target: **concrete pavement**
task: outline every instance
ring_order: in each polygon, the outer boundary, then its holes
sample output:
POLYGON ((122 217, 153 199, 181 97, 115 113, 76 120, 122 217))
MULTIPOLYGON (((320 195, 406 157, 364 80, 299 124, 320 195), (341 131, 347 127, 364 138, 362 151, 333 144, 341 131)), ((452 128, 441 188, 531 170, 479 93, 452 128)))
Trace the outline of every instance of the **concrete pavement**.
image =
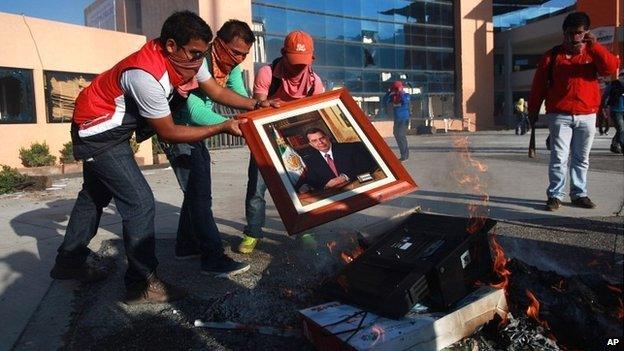
MULTIPOLYGON (((499 227, 503 245, 509 254, 524 257, 532 264, 570 274, 587 268, 579 257, 587 257, 588 252, 613 255, 614 250, 621 272, 621 255, 624 251, 621 214, 624 198, 624 157, 609 153, 610 137, 596 137, 590 161, 589 193, 599 208, 588 210, 570 207, 568 199, 560 211, 553 213, 543 211, 547 181, 547 152, 544 148, 545 130, 538 130, 538 160, 526 158, 528 136, 514 136, 512 131, 409 136, 410 159, 404 164, 419 185, 417 192, 321 226, 313 231, 333 233, 342 230, 358 229, 418 206, 429 212, 468 216, 467 204, 475 201, 481 205, 484 193, 489 195, 488 212, 490 217, 503 221, 499 227), (478 176, 479 182, 470 182, 460 185, 457 178, 466 174, 478 176), (458 144, 467 140, 470 158, 458 144), (482 172, 476 162, 486 167, 488 171, 482 172), (552 236, 554 228, 564 234, 552 236)), ((72 297, 63 292, 79 289, 78 285, 52 283, 48 273, 53 264, 56 249, 61 242, 75 196, 81 185, 80 178, 57 180, 53 189, 44 192, 7 195, 0 197, 0 310, 4 322, 0 332, 0 350, 17 349, 34 349, 54 345, 60 346, 75 307, 71 305, 72 297)), ((233 245, 244 224, 243 204, 248 156, 247 149, 213 151, 213 209, 220 229, 233 245)), ((174 238, 182 195, 170 169, 153 169, 144 172, 153 189, 157 204, 157 238, 164 242, 174 238)), ((96 252, 105 240, 120 238, 121 220, 112 205, 107 208, 98 234, 91 245, 96 252)), ((295 239, 286 237, 277 212, 269 200, 267 229, 273 236, 264 243, 291 245, 295 239)), ((387 139, 388 143, 396 150, 395 140, 387 139)))

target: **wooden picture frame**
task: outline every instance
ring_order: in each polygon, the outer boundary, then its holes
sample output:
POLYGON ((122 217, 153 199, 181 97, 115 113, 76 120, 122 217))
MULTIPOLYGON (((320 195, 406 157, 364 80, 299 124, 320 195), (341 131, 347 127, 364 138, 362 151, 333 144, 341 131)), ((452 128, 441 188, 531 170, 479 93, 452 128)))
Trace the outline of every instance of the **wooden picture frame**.
POLYGON ((357 104, 345 89, 340 89, 282 104, 280 108, 266 108, 241 114, 238 118, 246 118, 248 122, 240 125, 242 132, 288 233, 292 235, 322 224, 414 191, 417 185, 357 104), (332 143, 331 149, 334 159, 328 161, 319 150, 327 144, 327 139, 332 143), (336 176, 337 181, 326 181, 336 176))

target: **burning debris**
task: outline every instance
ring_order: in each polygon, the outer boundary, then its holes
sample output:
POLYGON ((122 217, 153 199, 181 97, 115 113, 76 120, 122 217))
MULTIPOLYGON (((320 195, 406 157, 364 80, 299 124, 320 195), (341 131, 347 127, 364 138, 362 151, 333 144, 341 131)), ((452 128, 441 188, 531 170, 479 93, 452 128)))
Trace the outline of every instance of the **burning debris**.
POLYGON ((444 351, 461 351, 465 350, 496 351, 502 350, 511 351, 556 351, 560 349, 556 342, 546 336, 546 332, 541 326, 537 325, 524 315, 516 319, 511 313, 507 313, 507 322, 504 327, 500 327, 500 322, 494 320, 486 325, 474 334, 444 349, 444 351))
POLYGON ((587 350, 602 349, 609 338, 622 338, 623 334, 621 327, 622 289, 621 285, 609 284, 600 277, 584 275, 573 276, 565 278, 553 272, 545 272, 516 259, 511 259, 504 269, 511 272, 507 292, 510 312, 505 321, 495 323, 491 322, 475 334, 448 348, 448 350, 544 350, 577 349, 587 350), (513 315, 522 317, 514 318, 513 315))

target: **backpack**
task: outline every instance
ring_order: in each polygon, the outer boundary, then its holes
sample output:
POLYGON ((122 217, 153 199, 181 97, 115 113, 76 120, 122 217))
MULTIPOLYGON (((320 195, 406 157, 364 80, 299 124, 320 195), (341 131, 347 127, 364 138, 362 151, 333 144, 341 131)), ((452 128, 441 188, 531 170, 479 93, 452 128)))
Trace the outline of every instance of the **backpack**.
POLYGON ((608 99, 607 98, 606 105, 609 106, 617 106, 619 102, 619 100, 624 93, 624 87, 619 80, 618 80, 611 82, 611 87, 610 87, 608 99))
MULTIPOLYGON (((277 91, 282 84, 282 79, 275 76, 273 74, 272 77, 271 83, 269 87, 267 98, 271 98, 277 91)), ((283 57, 278 57, 269 65, 271 69, 272 73, 275 66, 282 58, 283 57)), ((312 84, 312 86, 308 92, 307 92, 306 96, 311 96, 314 94, 315 84, 312 84)), ((311 73, 314 75, 314 72, 311 73)))

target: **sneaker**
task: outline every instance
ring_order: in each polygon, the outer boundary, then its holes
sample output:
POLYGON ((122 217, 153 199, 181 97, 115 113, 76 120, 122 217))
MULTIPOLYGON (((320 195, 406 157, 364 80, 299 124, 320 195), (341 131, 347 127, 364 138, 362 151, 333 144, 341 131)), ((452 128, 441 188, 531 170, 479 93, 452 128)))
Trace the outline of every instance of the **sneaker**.
POLYGON ((218 261, 214 262, 202 262, 201 273, 207 275, 226 278, 238 274, 242 273, 250 269, 250 265, 243 262, 238 262, 226 255, 223 255, 218 261))
POLYGON ((238 253, 248 254, 252 253, 259 240, 260 239, 256 238, 246 235, 245 234, 242 240, 237 249, 238 253))
POLYGON ((623 153, 623 148, 618 144, 612 144, 610 147, 610 151, 614 153, 619 154, 623 153))
POLYGON ((108 273, 105 271, 92 266, 86 263, 82 264, 81 266, 75 267, 62 266, 56 263, 50 272, 50 277, 54 279, 61 280, 67 280, 74 279, 84 283, 92 283, 103 280, 107 277, 108 273))
POLYGON ((180 260, 187 260, 197 258, 201 256, 201 253, 198 247, 188 246, 180 246, 176 245, 175 250, 175 259, 180 260))
POLYGON ((546 205, 546 210, 550 211, 554 211, 558 210, 561 206, 561 201, 557 198, 548 198, 546 205))
POLYGON ((572 204, 575 206, 588 209, 592 209, 596 207, 595 203, 594 203, 587 197, 580 197, 573 200, 572 199, 572 204))
POLYGON ((178 300, 186 296, 186 292, 161 280, 153 273, 146 283, 142 284, 138 284, 136 288, 131 288, 127 290, 126 295, 124 299, 124 303, 129 305, 151 303, 164 303, 178 300))

